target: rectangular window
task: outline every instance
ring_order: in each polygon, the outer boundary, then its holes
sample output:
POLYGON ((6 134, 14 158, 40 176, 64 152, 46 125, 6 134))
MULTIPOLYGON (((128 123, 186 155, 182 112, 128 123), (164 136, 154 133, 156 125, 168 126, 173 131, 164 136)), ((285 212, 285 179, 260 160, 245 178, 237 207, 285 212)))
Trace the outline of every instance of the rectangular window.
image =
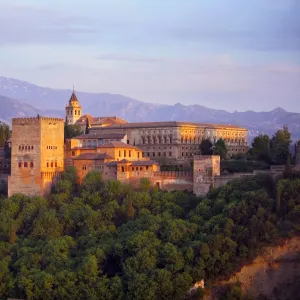
POLYGON ((119 149, 119 157, 121 157, 121 151, 119 149))
POLYGON ((155 156, 155 152, 153 152, 153 156, 155 156))
POLYGON ((158 152, 158 156, 161 156, 161 154, 162 153, 158 152))
POLYGON ((51 168, 53 168, 53 162, 51 162, 51 168))
POLYGON ((129 157, 131 157, 131 150, 129 150, 129 157))
POLYGON ((146 166, 146 170, 148 170, 148 166, 146 166))
POLYGON ((138 158, 140 158, 140 152, 138 152, 138 158))
POLYGON ((22 167, 22 163, 20 161, 18 164, 19 169, 20 168, 22 167))
POLYGON ((57 167, 58 166, 56 161, 55 163, 55 167, 57 167))
POLYGON ((169 152, 169 156, 172 156, 172 152, 169 152))
POLYGON ((49 166, 49 162, 47 162, 47 169, 49 166))
POLYGON ((27 168, 28 166, 28 162, 24 162, 24 168, 27 168))
POLYGON ((124 150, 124 157, 126 157, 126 150, 124 150))
POLYGON ((72 151, 72 156, 75 156, 75 151, 72 151))
POLYGON ((82 168, 84 170, 86 170, 86 165, 83 165, 82 168))
POLYGON ((141 166, 140 168, 141 172, 143 169, 141 166))
POLYGON ((31 162, 30 165, 31 168, 35 167, 34 166, 34 162, 31 162))

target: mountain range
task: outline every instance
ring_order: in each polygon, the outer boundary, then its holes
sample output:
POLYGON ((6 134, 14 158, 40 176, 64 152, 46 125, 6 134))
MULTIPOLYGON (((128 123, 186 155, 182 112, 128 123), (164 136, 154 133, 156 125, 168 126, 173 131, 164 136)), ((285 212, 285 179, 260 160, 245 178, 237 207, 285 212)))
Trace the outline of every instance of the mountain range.
MULTIPOLYGON (((172 120, 211 123, 215 123, 237 125, 243 126, 249 129, 250 136, 254 136, 261 133, 273 134, 277 129, 281 128, 286 124, 288 125, 294 140, 300 138, 300 114, 288 112, 281 108, 276 108, 268 112, 256 112, 252 111, 238 112, 236 111, 232 113, 224 110, 211 109, 200 105, 184 105, 179 103, 172 105, 166 105, 143 102, 123 95, 104 93, 89 93, 76 91, 76 94, 83 108, 83 113, 88 113, 94 116, 103 116, 116 115, 131 122, 150 121, 168 121, 172 120)), ((53 89, 39 86, 23 81, 4 77, 0 77, 0 119, 9 123, 12 117, 29 116, 34 116, 39 113, 40 114, 50 116, 64 117, 64 109, 72 92, 71 90, 53 89)))

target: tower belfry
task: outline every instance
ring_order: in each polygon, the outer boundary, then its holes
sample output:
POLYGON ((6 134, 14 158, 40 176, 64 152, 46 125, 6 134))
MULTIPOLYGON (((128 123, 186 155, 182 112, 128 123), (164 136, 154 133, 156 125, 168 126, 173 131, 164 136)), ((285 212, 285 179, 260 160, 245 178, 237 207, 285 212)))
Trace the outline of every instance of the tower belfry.
POLYGON ((70 98, 68 103, 66 107, 66 120, 68 125, 76 124, 74 123, 81 117, 82 113, 82 107, 79 102, 75 93, 75 87, 73 84, 73 90, 70 98))

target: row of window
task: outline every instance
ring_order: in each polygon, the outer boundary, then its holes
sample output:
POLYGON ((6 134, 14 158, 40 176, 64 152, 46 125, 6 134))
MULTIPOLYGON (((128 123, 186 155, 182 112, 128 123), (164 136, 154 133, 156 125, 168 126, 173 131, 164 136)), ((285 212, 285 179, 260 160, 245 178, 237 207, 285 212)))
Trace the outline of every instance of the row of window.
POLYGON ((163 144, 161 143, 166 144, 172 144, 172 139, 170 136, 169 140, 167 137, 162 138, 158 137, 154 138, 148 137, 143 137, 142 140, 142 144, 163 144))
MULTIPOLYGON (((123 154, 124 154, 123 157, 127 157, 127 150, 123 150, 123 154)), ((128 150, 128 157, 131 157, 131 150, 128 150)), ((121 157, 122 152, 120 149, 119 152, 119 157, 121 157)), ((137 155, 139 159, 140 157, 140 152, 137 152, 137 155)))
MULTIPOLYGON (((143 171, 143 167, 131 167, 131 170, 134 171, 143 171)), ((103 170, 104 168, 104 166, 96 166, 95 168, 98 170, 103 170)), ((87 165, 83 165, 82 168, 82 170, 87 170, 87 165)), ((125 169, 123 165, 121 168, 122 173, 123 172, 125 172, 125 169)), ((147 167, 146 165, 145 170, 148 170, 148 166, 147 167)), ((111 167, 108 168, 111 169, 111 167)))
MULTIPOLYGON (((81 111, 79 110, 74 110, 74 114, 76 115, 80 115, 81 111)), ((73 114, 73 110, 68 110, 68 115, 72 115, 73 114)))
POLYGON ((19 150, 25 150, 29 151, 34 149, 34 146, 26 145, 19 145, 19 150))
POLYGON ((34 166, 34 162, 19 162, 18 165, 19 168, 25 167, 23 168, 30 168, 28 167, 33 168, 34 166))
POLYGON ((55 150, 59 148, 56 146, 48 145, 47 144, 46 149, 51 149, 55 150))
POLYGON ((46 164, 47 168, 51 167, 49 168, 57 167, 58 167, 58 166, 57 162, 47 162, 46 164))
MULTIPOLYGON (((167 156, 167 152, 158 152, 157 155, 158 157, 163 156, 167 157, 165 156, 167 156)), ((144 152, 144 156, 146 156, 150 157, 151 155, 151 153, 149 152, 145 153, 144 152)), ((154 156, 155 158, 156 154, 154 151, 152 154, 153 158, 154 156)), ((172 156, 172 152, 169 152, 168 155, 170 157, 172 156)))

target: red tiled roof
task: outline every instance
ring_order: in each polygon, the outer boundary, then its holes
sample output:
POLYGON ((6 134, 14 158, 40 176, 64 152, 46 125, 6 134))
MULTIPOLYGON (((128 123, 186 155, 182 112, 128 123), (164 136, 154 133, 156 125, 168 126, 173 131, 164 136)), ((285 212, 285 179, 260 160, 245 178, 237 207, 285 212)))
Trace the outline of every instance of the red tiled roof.
POLYGON ((73 139, 122 139, 124 138, 126 134, 122 133, 90 133, 88 134, 84 134, 76 137, 73 139))
POLYGON ((86 118, 90 119, 89 120, 90 125, 103 125, 103 124, 107 125, 124 124, 128 123, 127 121, 116 116, 100 117, 92 117, 91 115, 87 114, 82 116, 76 121, 77 126, 78 125, 87 123, 86 122, 86 118))
POLYGON ((73 159, 75 160, 98 160, 111 159, 113 158, 109 155, 105 153, 101 154, 97 153, 83 153, 73 159))

